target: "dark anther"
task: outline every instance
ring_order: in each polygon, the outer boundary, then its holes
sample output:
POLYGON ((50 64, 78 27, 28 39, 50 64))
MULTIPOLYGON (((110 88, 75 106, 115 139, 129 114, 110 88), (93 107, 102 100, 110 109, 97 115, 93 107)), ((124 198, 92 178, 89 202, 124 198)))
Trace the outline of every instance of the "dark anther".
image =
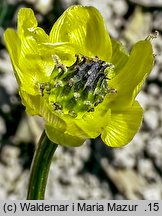
POLYGON ((77 113, 75 111, 71 110, 68 112, 69 115, 75 118, 77 117, 77 113))
POLYGON ((39 83, 39 87, 42 98, 44 95, 43 90, 44 92, 45 87, 43 83, 39 83))
POLYGON ((57 80, 53 86, 55 88, 62 87, 63 85, 62 81, 60 80, 58 80, 58 82, 57 80))
POLYGON ((94 108, 91 108, 87 111, 90 112, 94 112, 94 108))
POLYGON ((45 89, 47 94, 50 94, 51 88, 51 84, 48 82, 46 82, 45 85, 45 89))
POLYGON ((60 67, 65 73, 66 70, 64 65, 62 64, 57 64, 56 67, 57 68, 59 69, 60 67))
POLYGON ((54 101, 53 106, 54 110, 62 110, 62 106, 59 104, 55 102, 54 101))
POLYGON ((81 58, 79 55, 79 60, 80 60, 78 64, 80 66, 87 62, 88 60, 89 59, 85 56, 81 56, 81 58))
POLYGON ((117 90, 115 89, 108 89, 108 92, 112 94, 116 94, 117 92, 117 90))

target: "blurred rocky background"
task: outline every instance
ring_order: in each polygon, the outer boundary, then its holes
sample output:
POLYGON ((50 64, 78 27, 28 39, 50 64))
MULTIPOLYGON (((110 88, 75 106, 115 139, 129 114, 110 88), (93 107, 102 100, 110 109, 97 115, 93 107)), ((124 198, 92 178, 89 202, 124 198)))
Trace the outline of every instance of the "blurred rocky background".
POLYGON ((57 150, 52 164, 47 187, 46 199, 151 199, 158 200, 162 199, 162 0, 87 0, 23 0, 0 0, 0 199, 25 199, 26 195, 30 167, 35 147, 43 128, 42 123, 38 117, 30 117, 26 114, 19 97, 17 84, 13 72, 10 60, 4 43, 3 36, 4 30, 8 27, 16 27, 17 10, 22 7, 29 7, 33 9, 39 21, 39 25, 49 32, 53 24, 66 8, 73 4, 92 5, 96 7, 102 14, 105 20, 108 31, 112 37, 120 40, 130 49, 133 43, 138 40, 146 38, 150 33, 159 32, 158 38, 153 40, 155 59, 155 67, 146 82, 143 89, 138 98, 145 111, 143 123, 141 129, 130 144, 122 148, 116 149, 110 148, 103 144, 99 138, 95 140, 88 140, 85 144, 78 148, 64 148, 60 146, 57 150))

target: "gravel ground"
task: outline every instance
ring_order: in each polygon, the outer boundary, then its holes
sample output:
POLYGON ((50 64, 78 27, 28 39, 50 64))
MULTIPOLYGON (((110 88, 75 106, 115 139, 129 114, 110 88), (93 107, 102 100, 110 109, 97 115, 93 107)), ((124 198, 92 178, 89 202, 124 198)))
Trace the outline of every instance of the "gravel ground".
POLYGON ((162 53, 162 1, 140 0, 99 0, 69 0, 55 1, 49 0, 47 5, 42 5, 42 0, 34 1, 9 1, 9 0, 2 4, 0 2, 0 11, 4 11, 0 17, 0 105, 0 199, 25 199, 29 174, 29 170, 35 147, 44 125, 38 117, 30 117, 25 113, 25 109, 21 104, 17 91, 17 84, 14 77, 10 61, 3 40, 3 32, 8 26, 15 27, 17 9, 21 7, 31 7, 36 11, 41 26, 46 26, 47 32, 51 26, 51 17, 55 19, 69 6, 73 4, 92 5, 96 7, 102 14, 106 22, 107 29, 112 37, 119 39, 130 49, 131 45, 138 40, 143 39, 151 33, 159 30, 159 36, 153 42, 156 63, 151 74, 146 82, 142 92, 138 95, 138 99, 145 111, 143 123, 141 128, 129 145, 119 149, 108 148, 99 138, 94 140, 87 140, 85 144, 78 148, 64 148, 60 146, 57 150, 53 160, 49 176, 47 188, 46 199, 135 199, 158 200, 162 199, 162 53), (8 7, 7 2, 11 4, 8 7))

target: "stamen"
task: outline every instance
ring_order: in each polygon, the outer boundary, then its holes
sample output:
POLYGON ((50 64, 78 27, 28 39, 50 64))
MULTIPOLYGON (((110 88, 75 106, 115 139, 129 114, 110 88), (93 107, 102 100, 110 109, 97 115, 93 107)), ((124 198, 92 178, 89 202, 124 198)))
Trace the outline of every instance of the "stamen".
POLYGON ((59 87, 63 87, 63 82, 60 80, 58 80, 54 85, 55 88, 59 87))
POLYGON ((43 97, 44 96, 44 92, 43 94, 45 87, 44 83, 38 83, 40 91, 41 96, 43 97))
POLYGON ((55 102, 54 104, 53 102, 53 106, 54 110, 58 111, 56 110, 62 110, 62 107, 59 103, 55 102))
POLYGON ((51 84, 48 82, 46 82, 45 85, 45 90, 47 94, 50 94, 51 88, 51 84))
POLYGON ((62 64, 58 56, 57 55, 53 55, 52 57, 56 65, 57 70, 58 69, 62 69, 58 71, 62 72, 60 71, 66 72, 67 71, 66 66, 62 64))
POLYGON ((77 113, 74 111, 72 110, 68 112, 69 115, 75 118, 77 117, 77 113))
POLYGON ((117 90, 115 89, 108 89, 108 92, 112 94, 116 94, 117 92, 117 90))
POLYGON ((155 34, 149 34, 146 38, 145 40, 151 40, 155 39, 159 36, 159 32, 157 30, 153 33, 155 34))
POLYGON ((80 98, 80 94, 78 92, 74 92, 74 96, 75 100, 78 100, 80 98))

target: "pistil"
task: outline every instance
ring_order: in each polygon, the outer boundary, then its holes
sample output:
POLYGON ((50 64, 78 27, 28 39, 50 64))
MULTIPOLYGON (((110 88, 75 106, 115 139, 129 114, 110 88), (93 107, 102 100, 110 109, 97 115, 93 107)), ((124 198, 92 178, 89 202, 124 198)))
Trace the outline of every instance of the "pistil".
POLYGON ((89 58, 85 56, 76 55, 76 60, 74 64, 69 67, 62 64, 58 56, 53 56, 55 62, 55 66, 50 78, 49 82, 43 83, 39 83, 39 87, 41 96, 46 98, 52 107, 53 111, 69 115, 75 118, 82 116, 86 112, 93 112, 96 106, 102 102, 107 94, 111 92, 112 93, 116 93, 116 90, 109 89, 108 83, 108 79, 107 77, 108 73, 114 69, 114 66, 110 63, 101 60, 97 57, 93 58, 89 58))

